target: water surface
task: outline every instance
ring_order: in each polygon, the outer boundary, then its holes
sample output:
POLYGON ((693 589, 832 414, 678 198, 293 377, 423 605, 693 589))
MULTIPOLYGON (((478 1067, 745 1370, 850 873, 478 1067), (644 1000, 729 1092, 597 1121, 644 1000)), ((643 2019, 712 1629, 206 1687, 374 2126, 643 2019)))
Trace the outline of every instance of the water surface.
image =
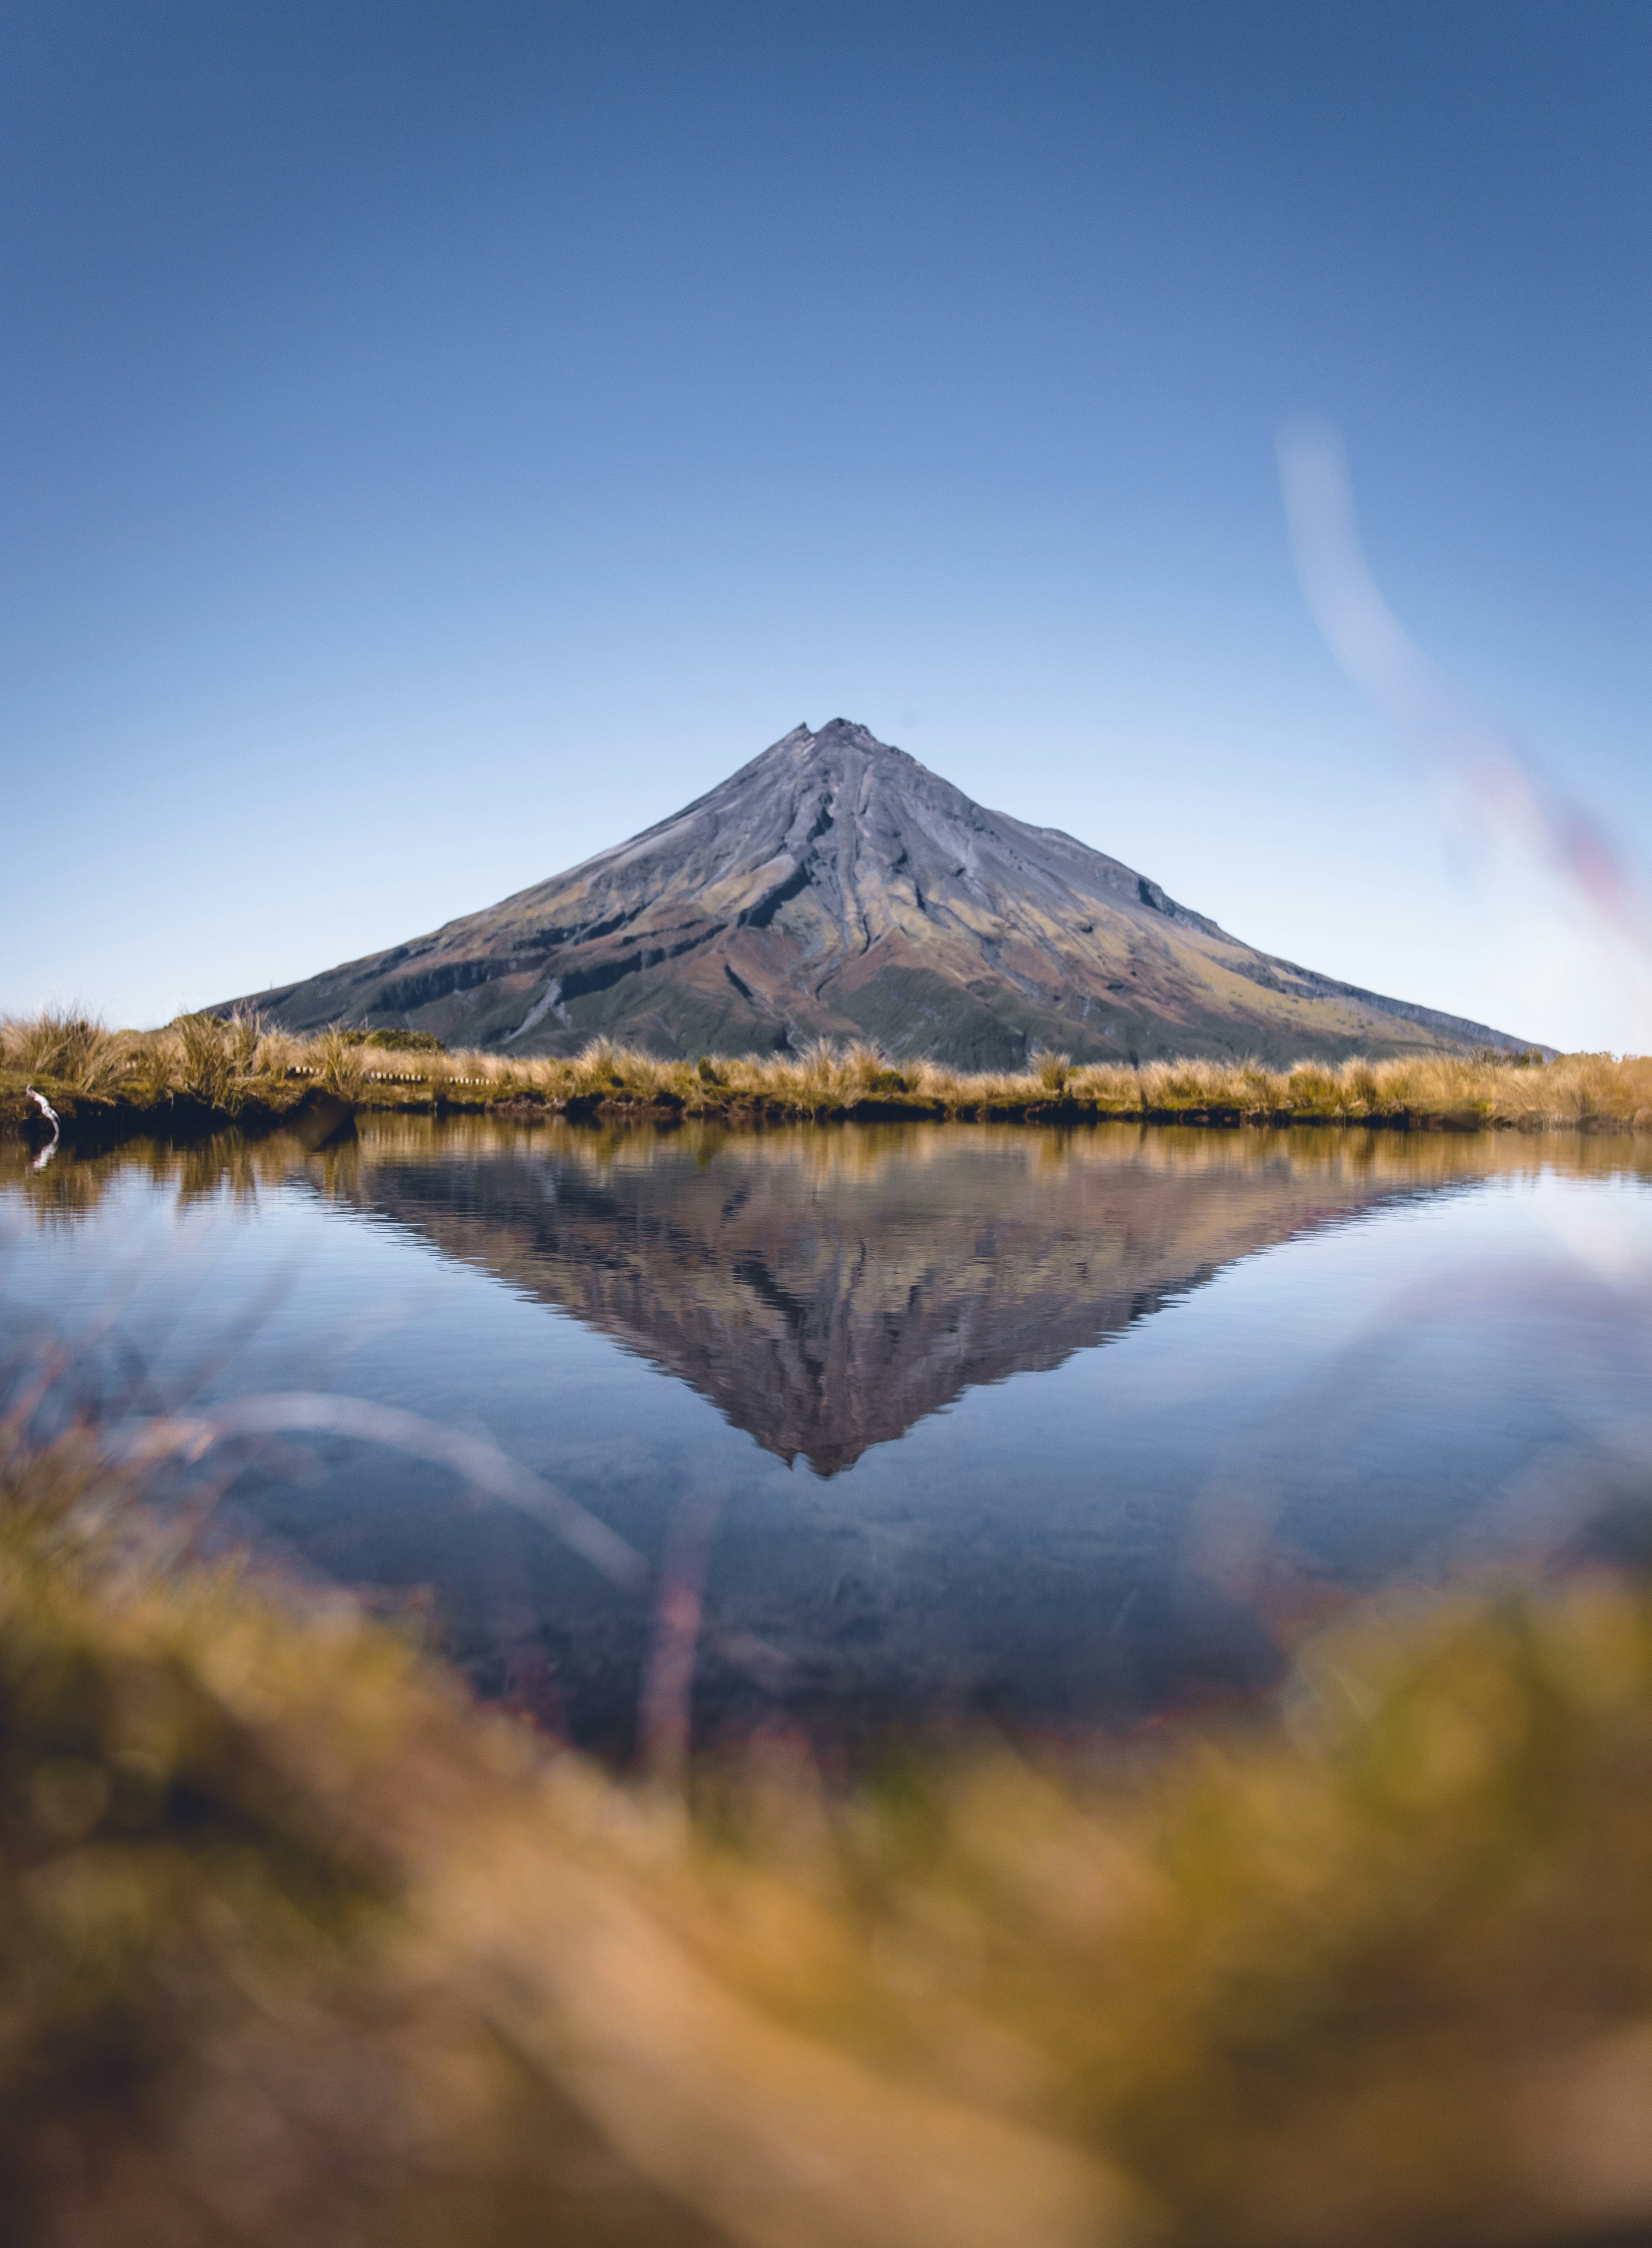
POLYGON ((58 1158, 38 1173, 17 1148, 0 1155, 0 1319, 13 1360, 45 1327, 70 1339, 79 1371, 129 1413, 215 1412, 247 1397, 326 1393, 483 1439, 541 1478, 565 1509, 482 1492, 448 1460, 334 1431, 228 1449, 215 1533, 394 1602, 411 1598, 476 1682, 568 1736, 620 1754, 691 1696, 699 1736, 782 1721, 848 1743, 898 1725, 979 1718, 1046 1731, 1128 1724, 1192 1699, 1265 1687, 1295 1621, 1347 1593, 1635 1542, 1652 1446, 1646 1381, 1652 1306, 1652 1155, 1630 1141, 926 1125, 627 1132, 386 1118, 315 1155, 283 1139, 58 1158), (629 1576, 562 1533, 579 1510, 641 1557, 629 1576))

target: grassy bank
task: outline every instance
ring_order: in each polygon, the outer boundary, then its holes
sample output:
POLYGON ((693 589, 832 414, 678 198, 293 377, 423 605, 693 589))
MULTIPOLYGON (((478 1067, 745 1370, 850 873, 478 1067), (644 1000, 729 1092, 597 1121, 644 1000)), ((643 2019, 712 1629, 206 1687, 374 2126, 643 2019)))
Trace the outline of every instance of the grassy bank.
POLYGON ((32 1129, 41 1120, 25 1089, 31 1082, 59 1110, 70 1137, 207 1120, 278 1121, 316 1089, 355 1105, 385 1108, 544 1111, 763 1119, 924 1118, 1074 1122, 1112 1119, 1213 1125, 1312 1123, 1416 1129, 1652 1129, 1652 1059, 1580 1053, 1548 1062, 1490 1056, 1303 1064, 1288 1070, 1197 1060, 1073 1066, 1060 1054, 1044 1055, 1025 1073, 966 1073, 925 1062, 898 1065, 873 1046, 815 1046, 799 1056, 704 1056, 693 1062, 662 1060, 596 1040, 575 1059, 513 1059, 501 1054, 443 1051, 405 1035, 339 1032, 303 1041, 253 1020, 189 1017, 158 1032, 113 1031, 79 1017, 48 1014, 0 1022, 0 1126, 32 1129))
MULTIPOLYGON (((689 1777, 688 1796, 609 1776, 465 1700, 411 1641, 356 1614, 193 1562, 92 1428, 31 1450, 18 1417, 0 1430, 0 2168, 11 2240, 134 2248, 319 2241, 452 2248, 556 2240, 586 2248, 1285 2248, 1588 2243, 1645 2237, 1652 2200, 1652 1598, 1607 1582, 1354 1614, 1303 1645, 1283 1710, 1059 1757, 931 1740, 846 1799, 780 1743, 689 1777)), ((152 1424, 141 1450, 211 1461, 210 1429, 152 1424)))

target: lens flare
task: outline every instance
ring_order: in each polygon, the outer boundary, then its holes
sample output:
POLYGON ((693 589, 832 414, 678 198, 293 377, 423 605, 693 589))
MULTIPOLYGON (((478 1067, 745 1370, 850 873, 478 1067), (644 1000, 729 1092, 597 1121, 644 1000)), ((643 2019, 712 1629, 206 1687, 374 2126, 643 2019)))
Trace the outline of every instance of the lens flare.
POLYGON ((1639 874, 1615 847, 1595 815, 1555 785, 1526 746, 1478 707, 1410 638, 1374 584, 1361 543, 1351 482, 1340 434, 1326 422, 1304 420, 1280 431, 1278 454, 1283 495, 1296 565, 1306 603, 1326 643, 1350 677, 1377 706, 1422 744, 1457 785, 1470 819, 1489 836, 1536 861, 1596 929, 1636 963, 1642 1000, 1652 999, 1652 901, 1639 874))

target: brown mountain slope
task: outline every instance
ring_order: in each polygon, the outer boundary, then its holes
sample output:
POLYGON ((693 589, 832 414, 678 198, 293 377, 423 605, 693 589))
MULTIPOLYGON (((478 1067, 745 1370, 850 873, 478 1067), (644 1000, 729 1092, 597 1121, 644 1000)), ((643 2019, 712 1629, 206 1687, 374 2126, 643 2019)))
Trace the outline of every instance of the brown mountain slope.
POLYGON ((600 1031, 665 1055, 785 1048, 818 1038, 875 1037, 895 1053, 977 1067, 1019 1066, 1039 1045, 1065 1049, 1080 1060, 1201 1054, 1267 1060, 1525 1045, 1485 1026, 1347 986, 1254 949, 1166 896, 1155 883, 1063 833, 989 811, 862 726, 836 719, 817 734, 803 725, 681 812, 575 868, 423 937, 248 1001, 297 1031, 336 1022, 431 1030, 448 1041, 530 1053, 572 1052, 600 1031))

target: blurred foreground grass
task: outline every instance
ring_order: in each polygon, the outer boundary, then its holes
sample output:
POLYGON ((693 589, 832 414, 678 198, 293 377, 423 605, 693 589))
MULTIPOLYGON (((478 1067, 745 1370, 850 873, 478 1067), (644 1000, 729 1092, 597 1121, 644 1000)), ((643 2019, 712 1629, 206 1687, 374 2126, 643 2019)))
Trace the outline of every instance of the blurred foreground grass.
POLYGON ((1076 1066, 1063 1053, 1038 1054, 1025 1072, 969 1073, 926 1060, 898 1061, 874 1045, 817 1043, 800 1053, 665 1059, 597 1038, 572 1058, 448 1052, 422 1034, 338 1029, 301 1039, 254 1018, 194 1014, 153 1032, 114 1031, 72 1011, 0 1019, 0 1124, 39 1122, 24 1088, 34 1083, 61 1109, 72 1131, 141 1127, 190 1108, 219 1118, 280 1117, 316 1088, 353 1104, 387 1107, 642 1112, 662 1116, 825 1118, 856 1116, 1301 1123, 1439 1128, 1652 1128, 1652 1058, 1581 1053, 1546 1061, 1536 1054, 1426 1052, 1387 1060, 1305 1061, 1287 1070, 1203 1059, 1076 1066))
POLYGON ((1602 2243, 1652 2231, 1652 1597, 1615 1579, 1360 1612, 1306 1642, 1278 1709, 1049 1757, 979 1742, 918 1744, 847 1797, 827 1789, 784 1737, 692 1774, 689 1801, 617 1779, 474 1705, 407 1639, 336 1603, 192 1563, 91 1428, 31 1449, 15 1416, 0 1434, 0 2197, 8 2239, 27 2244, 584 2244, 784 2248, 1079 2248, 1079 2244, 1602 2243))

